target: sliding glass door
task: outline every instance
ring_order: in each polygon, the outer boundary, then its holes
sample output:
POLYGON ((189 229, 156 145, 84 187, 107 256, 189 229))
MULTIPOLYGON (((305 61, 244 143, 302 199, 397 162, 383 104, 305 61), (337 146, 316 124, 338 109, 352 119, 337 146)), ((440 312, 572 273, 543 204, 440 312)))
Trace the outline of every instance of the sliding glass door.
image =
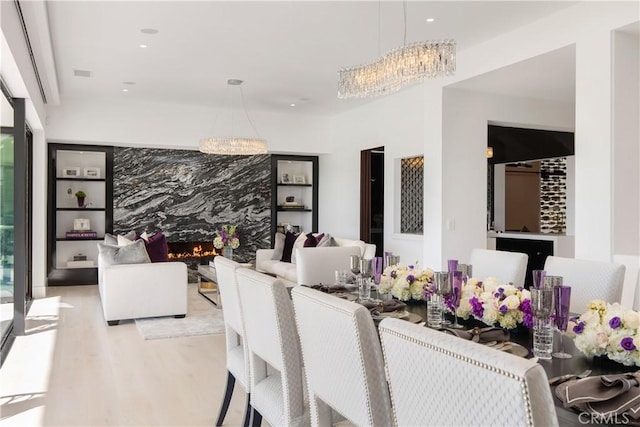
POLYGON ((0 140, 0 322, 2 337, 2 343, 4 344, 13 325, 14 307, 14 225, 14 179, 15 173, 14 160, 13 111, 12 106, 6 97, 2 96, 2 107, 0 116, 2 121, 0 140))

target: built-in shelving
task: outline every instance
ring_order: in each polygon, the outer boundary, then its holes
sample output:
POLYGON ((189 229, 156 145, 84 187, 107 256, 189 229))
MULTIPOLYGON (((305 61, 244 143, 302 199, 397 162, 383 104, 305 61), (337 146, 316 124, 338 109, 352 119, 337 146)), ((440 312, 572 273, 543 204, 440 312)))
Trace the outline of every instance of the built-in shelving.
POLYGON ((271 220, 273 237, 279 228, 290 226, 292 229, 307 233, 318 232, 318 156, 272 155, 272 211, 271 220), (286 206, 287 203, 295 203, 295 206, 286 206))
POLYGON ((113 152, 112 147, 64 144, 49 144, 48 227, 48 285, 97 284, 97 263, 98 255, 97 242, 103 241, 105 233, 112 232, 113 214, 113 152), (96 237, 82 238, 68 238, 66 232, 77 231, 84 231, 87 223, 90 231, 96 231, 96 237), (78 205, 79 201, 74 194, 81 190, 87 194, 82 206, 78 205), (75 228, 84 223, 81 228, 75 228))

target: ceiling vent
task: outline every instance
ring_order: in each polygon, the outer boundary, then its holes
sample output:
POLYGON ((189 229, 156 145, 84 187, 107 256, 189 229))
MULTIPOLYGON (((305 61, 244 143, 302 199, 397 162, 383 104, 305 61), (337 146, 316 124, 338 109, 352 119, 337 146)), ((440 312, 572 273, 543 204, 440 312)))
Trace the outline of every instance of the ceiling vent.
POLYGON ((74 76, 77 77, 90 77, 92 76, 92 72, 87 70, 84 70, 74 69, 74 76))

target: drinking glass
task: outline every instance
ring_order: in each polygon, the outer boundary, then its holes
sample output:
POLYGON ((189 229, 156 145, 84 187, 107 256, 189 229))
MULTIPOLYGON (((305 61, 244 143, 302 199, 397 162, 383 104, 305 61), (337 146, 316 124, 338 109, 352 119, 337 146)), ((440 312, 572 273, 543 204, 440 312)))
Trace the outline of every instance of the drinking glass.
POLYGON ((398 256, 392 255, 388 255, 385 260, 387 266, 391 266, 398 265, 400 262, 400 257, 398 256))
POLYGON ((554 294, 555 320, 555 324, 560 333, 559 351, 553 353, 552 356, 556 358, 565 359, 572 358, 571 354, 564 352, 563 347, 563 336, 566 331, 568 323, 571 291, 571 286, 560 285, 553 288, 554 294))
POLYGON ((348 272, 345 270, 335 270, 335 281, 336 285, 341 286, 346 286, 347 282, 348 272))
POLYGON ((460 329, 464 327, 458 323, 457 308, 459 307, 460 303, 463 282, 462 273, 461 271, 455 271, 451 273, 452 283, 451 304, 453 308, 454 322, 450 326, 451 328, 460 329))
POLYGON ((356 255, 351 255, 350 258, 350 269, 353 274, 358 275, 360 274, 360 256, 356 255))
POLYGON ((384 254, 383 258, 384 266, 383 264, 383 269, 386 269, 389 265, 389 257, 393 256, 393 254, 394 253, 385 251, 384 254))
POLYGON ((469 264, 458 264, 458 266, 457 270, 461 272, 463 284, 467 283, 468 279, 472 277, 472 266, 469 264))
POLYGON ((544 270, 534 270, 532 271, 533 279, 533 289, 537 289, 544 285, 544 278, 546 275, 546 271, 544 270))
POLYGON ((375 285, 379 285, 380 283, 382 273, 383 269, 383 258, 381 257, 374 257, 372 260, 372 272, 374 280, 375 285))
POLYGON ((545 275, 543 278, 543 287, 547 288, 551 288, 551 289, 557 286, 561 286, 563 283, 563 278, 560 276, 545 275))
POLYGON ((451 293, 451 284, 449 272, 435 272, 433 278, 434 280, 435 292, 428 295, 427 302, 427 326, 434 328, 440 328, 443 323, 443 301, 444 295, 451 293))
POLYGON ((552 355, 553 339, 553 331, 551 317, 554 306, 553 302, 554 292, 553 287, 543 287, 541 288, 534 288, 530 290, 531 294, 531 309, 534 317, 533 340, 533 352, 535 356, 541 359, 551 359, 552 355))
POLYGON ((449 259, 447 262, 448 268, 448 272, 453 272, 458 270, 458 260, 456 259, 449 259))
POLYGON ((371 259, 360 258, 359 263, 359 269, 360 273, 358 279, 358 284, 359 300, 362 301, 370 300, 371 294, 371 281, 370 281, 372 270, 372 266, 371 259))

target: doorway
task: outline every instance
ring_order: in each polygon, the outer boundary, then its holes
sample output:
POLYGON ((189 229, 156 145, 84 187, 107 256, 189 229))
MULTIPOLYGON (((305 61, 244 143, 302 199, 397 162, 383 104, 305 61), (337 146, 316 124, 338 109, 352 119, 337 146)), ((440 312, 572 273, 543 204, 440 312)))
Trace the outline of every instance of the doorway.
POLYGON ((378 147, 361 151, 361 178, 360 191, 361 195, 360 200, 360 239, 366 242, 376 244, 376 256, 382 256, 384 249, 384 147, 378 147))

